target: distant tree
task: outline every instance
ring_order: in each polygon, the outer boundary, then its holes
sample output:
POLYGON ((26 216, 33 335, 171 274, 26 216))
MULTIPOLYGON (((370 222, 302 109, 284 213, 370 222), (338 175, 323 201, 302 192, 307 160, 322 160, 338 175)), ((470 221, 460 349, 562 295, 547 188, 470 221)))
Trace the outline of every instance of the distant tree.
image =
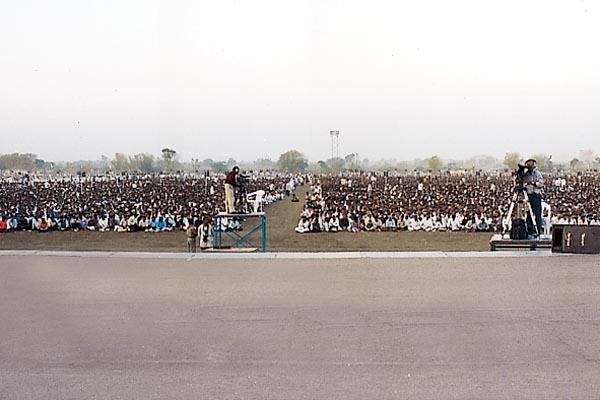
POLYGON ((115 153, 115 155, 112 161, 111 162, 111 166, 113 170, 117 172, 121 172, 130 171, 131 169, 130 161, 128 157, 124 154, 122 153, 115 153))
POLYGON ((340 171, 344 169, 345 163, 344 159, 338 157, 338 158, 327 159, 327 163, 332 171, 340 171))
POLYGON ((276 167, 276 163, 274 161, 267 157, 263 157, 258 159, 249 164, 249 169, 256 170, 271 170, 275 168, 276 167))
POLYGON ((323 173, 327 173, 331 171, 331 169, 330 165, 326 162, 322 160, 319 160, 317 163, 320 169, 320 172, 323 173))
POLYGON ((537 168, 542 171, 548 171, 552 169, 552 155, 548 155, 539 153, 541 154, 536 154, 531 158, 534 158, 537 162, 537 168))
POLYGON ((212 164, 210 169, 218 173, 226 173, 230 170, 229 169, 227 165, 226 162, 222 161, 214 161, 212 164))
POLYGON ((47 168, 48 166, 48 162, 47 164, 44 160, 37 158, 36 157, 33 161, 33 166, 35 170, 43 170, 47 168))
POLYGON ((360 169, 360 163, 359 154, 357 153, 350 153, 344 157, 345 167, 347 169, 353 170, 360 169))
POLYGON ((577 158, 573 158, 569 163, 570 168, 576 170, 574 169, 579 169, 581 166, 581 161, 577 158))
POLYGON ((519 153, 515 152, 509 152, 511 153, 506 153, 505 158, 504 156, 503 163, 504 165, 511 170, 515 170, 517 169, 517 165, 522 161, 522 159, 519 153))
POLYGON ((300 172, 305 171, 308 165, 307 159, 299 151, 291 150, 281 154, 277 162, 277 166, 281 171, 290 172, 300 172))
POLYGON ((443 162, 439 156, 435 155, 427 159, 427 165, 430 170, 436 172, 440 171, 443 165, 443 162))
POLYGON ((99 164, 99 168, 104 171, 106 171, 110 169, 110 159, 106 155, 102 155, 99 164))
POLYGON ((175 165, 177 152, 175 150, 168 148, 163 148, 161 151, 164 164, 165 168, 169 171, 173 171, 175 165))
POLYGON ((233 158, 229 158, 227 161, 226 166, 227 164, 228 169, 230 169, 237 165, 239 163, 233 158))
POLYGON ((156 171, 156 161, 154 156, 150 154, 144 153, 140 153, 130 157, 130 168, 138 171, 148 173, 156 171))
POLYGON ((42 168, 44 164, 43 160, 41 160, 36 163, 37 157, 35 154, 27 153, 14 153, 10 154, 6 154, 0 155, 0 170, 14 170, 31 171, 42 168))
POLYGON ((589 149, 584 149, 579 152, 579 160, 583 163, 585 163, 585 168, 590 169, 591 169, 593 163, 596 156, 593 150, 589 149))

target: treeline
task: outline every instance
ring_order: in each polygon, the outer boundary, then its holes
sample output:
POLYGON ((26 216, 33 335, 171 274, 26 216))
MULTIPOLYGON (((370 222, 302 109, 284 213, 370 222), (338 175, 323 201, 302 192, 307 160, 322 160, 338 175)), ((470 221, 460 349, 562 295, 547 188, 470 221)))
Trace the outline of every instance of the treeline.
POLYGON ((4 154, 0 155, 0 170, 13 170, 32 171, 43 170, 52 168, 53 163, 44 161, 44 160, 37 158, 36 154, 26 153, 21 154, 19 153, 14 153, 10 154, 4 154))
MULTIPOLYGON (((110 171, 118 173, 127 172, 140 172, 145 173, 182 171, 187 172, 202 172, 225 173, 237 164, 244 171, 267 171, 329 173, 345 170, 380 171, 411 171, 415 170, 436 172, 446 170, 513 170, 528 157, 515 152, 508 153, 501 159, 489 156, 478 156, 463 160, 445 160, 436 155, 423 159, 417 159, 410 161, 361 159, 358 153, 351 153, 343 157, 311 162, 298 150, 290 150, 281 154, 276 161, 264 157, 253 161, 238 161, 232 158, 220 160, 194 158, 185 161, 181 160, 176 150, 164 147, 159 154, 141 153, 130 155, 118 152, 111 158, 104 156, 99 160, 86 160, 67 162, 52 162, 43 160, 31 153, 0 154, 0 171, 50 171, 54 173, 102 173, 110 171)), ((591 149, 580 150, 578 157, 574 157, 568 162, 555 162, 550 154, 536 154, 532 157, 537 160, 539 169, 546 172, 559 170, 570 171, 600 170, 600 157, 591 149)))

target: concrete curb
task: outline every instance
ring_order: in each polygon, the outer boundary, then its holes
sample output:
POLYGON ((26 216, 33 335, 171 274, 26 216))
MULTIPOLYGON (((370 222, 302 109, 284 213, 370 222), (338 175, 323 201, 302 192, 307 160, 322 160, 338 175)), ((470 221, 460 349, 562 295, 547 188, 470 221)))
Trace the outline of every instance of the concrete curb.
POLYGON ((553 254, 549 251, 513 251, 489 252, 357 252, 295 253, 291 252, 273 253, 197 253, 193 254, 183 253, 137 252, 73 251, 11 250, 0 250, 0 257, 7 256, 69 257, 105 258, 169 259, 183 259, 187 260, 194 259, 259 259, 378 259, 425 259, 448 258, 518 258, 541 257, 553 257, 570 256, 567 254, 553 254))

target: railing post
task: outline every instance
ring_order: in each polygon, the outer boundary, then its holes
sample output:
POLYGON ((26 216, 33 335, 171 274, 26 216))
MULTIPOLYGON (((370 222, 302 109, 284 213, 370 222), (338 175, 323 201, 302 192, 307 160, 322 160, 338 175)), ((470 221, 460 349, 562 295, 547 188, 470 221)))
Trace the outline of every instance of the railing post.
POLYGON ((262 216, 261 217, 261 239, 262 253, 266 253, 267 236, 266 227, 267 225, 266 220, 266 216, 264 215, 262 216))

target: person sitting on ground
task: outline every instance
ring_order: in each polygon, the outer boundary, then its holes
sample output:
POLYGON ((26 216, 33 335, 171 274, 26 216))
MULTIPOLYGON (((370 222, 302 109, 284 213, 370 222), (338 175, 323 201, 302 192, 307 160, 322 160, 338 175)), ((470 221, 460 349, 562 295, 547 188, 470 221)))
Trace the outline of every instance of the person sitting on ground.
POLYGON ((307 217, 303 215, 300 219, 296 228, 295 227, 295 232, 300 233, 306 233, 310 232, 310 223, 307 217))
POLYGON ((163 217, 161 216, 159 216, 155 221, 154 227, 154 231, 158 232, 162 232, 163 231, 166 229, 166 223, 163 217))
POLYGON ((348 231, 350 228, 350 222, 348 217, 347 214, 343 213, 339 219, 339 225, 340 231, 348 231))
POLYGON ((49 229, 49 225, 47 219, 42 217, 39 221, 38 228, 39 231, 42 232, 47 232, 49 229))
POLYGON ((375 218, 374 218, 372 213, 368 212, 363 221, 363 229, 368 232, 372 232, 377 230, 376 229, 375 218))
POLYGON ((393 232, 397 231, 397 227, 395 219, 390 215, 388 215, 385 222, 385 230, 389 231, 393 231, 393 232))

